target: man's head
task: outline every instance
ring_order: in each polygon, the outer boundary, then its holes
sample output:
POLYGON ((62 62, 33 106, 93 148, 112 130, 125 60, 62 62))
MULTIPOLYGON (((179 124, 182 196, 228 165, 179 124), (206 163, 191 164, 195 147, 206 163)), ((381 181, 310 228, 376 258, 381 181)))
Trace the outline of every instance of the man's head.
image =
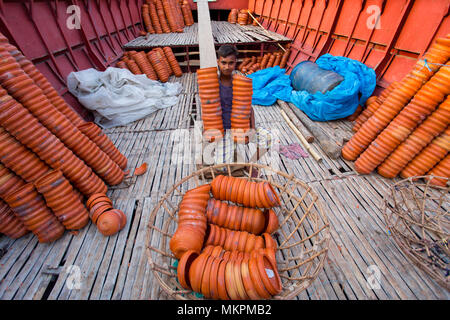
POLYGON ((226 76, 231 76, 232 72, 234 71, 236 67, 238 51, 236 47, 231 45, 222 45, 217 52, 218 58, 218 66, 221 73, 226 76))

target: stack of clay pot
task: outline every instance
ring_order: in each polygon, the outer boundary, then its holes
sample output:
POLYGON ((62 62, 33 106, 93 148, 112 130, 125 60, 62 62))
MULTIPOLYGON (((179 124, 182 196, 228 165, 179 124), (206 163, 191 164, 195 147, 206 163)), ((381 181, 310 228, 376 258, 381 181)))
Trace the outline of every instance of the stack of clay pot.
POLYGON ((42 195, 38 193, 33 183, 28 183, 9 195, 4 199, 28 230, 32 231, 38 238, 39 242, 51 242, 60 238, 63 234, 65 230, 64 226, 59 222, 57 218, 48 207, 42 195))
POLYGON ((145 29, 148 33, 154 34, 158 34, 174 32, 182 32, 186 23, 186 25, 191 25, 191 17, 193 25, 193 20, 189 5, 183 9, 179 1, 175 0, 147 0, 145 4, 142 5, 142 16, 144 21, 145 29))
POLYGON ((249 24, 248 21, 249 19, 249 15, 247 9, 241 9, 238 14, 237 23, 240 25, 245 25, 249 24))
POLYGON ((77 127, 81 131, 100 147, 99 148, 107 154, 113 161, 117 163, 122 170, 125 170, 127 166, 127 158, 117 149, 113 143, 103 131, 95 123, 91 122, 87 122, 77 127))
POLYGON ((391 84, 379 97, 371 99, 366 110, 358 118, 354 128, 355 134, 342 150, 343 157, 348 160, 356 160, 355 167, 358 172, 368 174, 378 167, 378 173, 386 177, 393 178, 400 173, 402 177, 409 177, 428 174, 433 171, 433 167, 438 166, 438 171, 445 177, 450 177, 450 171, 445 172, 445 165, 440 165, 450 148, 449 134, 445 131, 450 121, 449 87, 450 71, 449 63, 450 53, 450 34, 443 38, 438 38, 432 45, 427 53, 401 81, 391 84))
POLYGON ((258 57, 255 56, 251 57, 244 58, 240 65, 238 66, 238 70, 247 75, 249 75, 257 71, 276 66, 280 66, 281 69, 286 68, 287 62, 289 58, 291 50, 288 47, 285 52, 280 52, 267 53, 262 56, 258 57))
POLYGON ((209 141, 215 141, 215 139, 221 138, 224 134, 224 130, 222 117, 222 113, 219 90, 219 80, 217 71, 217 67, 210 67, 210 68, 197 69, 197 78, 199 89, 199 94, 201 101, 201 107, 203 126, 204 131, 203 136, 209 141))
POLYGON ((237 9, 231 9, 231 10, 228 17, 228 22, 232 24, 236 24, 238 19, 239 10, 237 9))
POLYGON ((191 8, 189 2, 186 0, 184 0, 181 6, 182 11, 184 20, 186 26, 190 26, 194 24, 194 20, 191 8))
POLYGON ((219 175, 209 184, 188 191, 180 204, 178 228, 170 242, 170 249, 179 260, 177 270, 178 281, 183 288, 203 294, 207 298, 228 300, 253 299, 251 300, 267 299, 280 293, 282 289, 281 282, 278 272, 275 252, 278 245, 270 234, 279 228, 278 219, 272 207, 280 205, 279 198, 272 186, 267 182, 254 182, 244 179, 219 175), (220 200, 232 201, 240 206, 232 205, 220 200), (257 208, 266 208, 265 213, 257 208), (213 198, 209 198, 211 190, 213 198))
POLYGON ((13 239, 17 239, 23 236, 29 232, 19 218, 16 217, 14 213, 11 209, 4 201, 0 199, 0 233, 2 233, 13 239))
POLYGON ((65 178, 60 170, 54 170, 43 176, 35 182, 35 186, 38 192, 42 194, 47 205, 67 230, 77 230, 82 228, 87 225, 89 218, 88 213, 82 201, 82 198, 78 191, 75 191, 69 181, 65 178))
POLYGON ((143 50, 139 52, 135 51, 129 51, 125 52, 121 60, 117 62, 117 67, 130 70, 134 74, 145 74, 150 80, 158 80, 164 83, 168 81, 169 77, 173 74, 177 77, 182 77, 182 71, 170 47, 165 47, 163 48, 155 48, 146 54, 143 50))
POLYGON ((252 97, 253 93, 252 80, 248 77, 237 74, 233 76, 233 94, 231 118, 231 131, 234 141, 241 143, 247 143, 249 140, 248 134, 251 124, 251 119, 252 97))
POLYGON ((366 107, 356 119, 354 125, 352 129, 353 132, 357 132, 363 123, 367 121, 376 111, 379 107, 390 94, 394 88, 398 86, 398 82, 393 82, 384 90, 383 90, 379 96, 373 96, 368 98, 366 102, 366 107))
POLYGON ((37 236, 40 242, 51 242, 61 237, 65 229, 78 230, 88 223, 88 215, 82 201, 84 196, 88 197, 94 193, 107 192, 107 183, 111 185, 119 184, 125 176, 126 159, 113 145, 98 126, 91 137, 78 128, 86 124, 62 99, 48 81, 37 69, 16 47, 12 46, 4 36, 0 34, 0 199, 7 203, 8 210, 2 208, 3 219, 0 226, 1 231, 12 237, 18 237, 24 234, 23 229, 30 231, 37 236), (10 215, 12 211, 15 218, 10 215))
POLYGON ((355 167, 358 172, 367 174, 371 172, 387 158, 394 150, 399 145, 413 132, 416 127, 436 109, 450 92, 450 86, 448 86, 448 80, 450 77, 450 67, 441 67, 431 79, 420 88, 408 105, 407 104, 389 124, 374 140, 355 162, 355 167))
POLYGON ((97 227, 98 230, 105 236, 110 236, 115 234, 125 227, 127 220, 127 218, 123 211, 113 208, 111 200, 103 193, 97 193, 99 194, 94 194, 87 200, 86 205, 89 211, 89 216, 92 221, 97 227))

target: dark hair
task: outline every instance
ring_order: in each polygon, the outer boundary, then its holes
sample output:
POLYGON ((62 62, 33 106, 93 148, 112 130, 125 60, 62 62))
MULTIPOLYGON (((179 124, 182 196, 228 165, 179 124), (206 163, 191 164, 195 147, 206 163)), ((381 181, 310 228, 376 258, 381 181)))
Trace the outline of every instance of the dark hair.
POLYGON ((218 57, 223 57, 223 58, 233 55, 237 58, 238 54, 238 51, 236 47, 232 45, 228 44, 224 45, 223 45, 217 50, 218 57))

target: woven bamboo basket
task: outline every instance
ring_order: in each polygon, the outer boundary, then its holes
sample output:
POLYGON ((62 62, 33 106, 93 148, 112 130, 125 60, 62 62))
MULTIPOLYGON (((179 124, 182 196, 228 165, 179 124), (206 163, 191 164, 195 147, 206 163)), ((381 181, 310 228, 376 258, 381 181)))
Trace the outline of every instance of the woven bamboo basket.
POLYGON ((277 265, 282 283, 283 291, 273 299, 292 299, 309 286, 316 278, 323 268, 329 247, 330 235, 329 224, 321 203, 315 192, 305 183, 290 175, 275 170, 267 166, 253 163, 234 163, 232 164, 221 164, 203 168, 184 178, 173 186, 161 199, 151 213, 148 228, 146 243, 146 251, 150 267, 162 290, 167 294, 170 299, 203 299, 200 295, 194 292, 184 289, 178 282, 176 271, 177 260, 169 248, 169 242, 177 227, 177 219, 178 205, 186 191, 212 181, 204 176, 216 177, 218 171, 233 176, 233 166, 246 167, 246 179, 254 181, 269 181, 277 191, 280 197, 281 206, 275 209, 281 227, 271 235, 278 243, 276 254, 277 265))
POLYGON ((445 187, 431 186, 429 176, 407 178, 392 185, 384 199, 383 212, 386 224, 396 243, 408 258, 418 267, 424 271, 443 287, 450 291, 449 274, 450 253, 448 243, 450 228, 449 210, 450 206, 449 191, 449 184, 445 187), (425 182, 420 182, 423 177, 425 182))

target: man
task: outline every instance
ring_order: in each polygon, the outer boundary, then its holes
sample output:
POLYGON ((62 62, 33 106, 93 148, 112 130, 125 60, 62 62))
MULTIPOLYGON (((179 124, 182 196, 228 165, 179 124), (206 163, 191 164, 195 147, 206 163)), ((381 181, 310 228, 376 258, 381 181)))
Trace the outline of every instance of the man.
MULTIPOLYGON (((237 63, 238 50, 235 46, 229 45, 222 45, 217 52, 218 57, 219 81, 220 96, 222 111, 222 117, 223 125, 225 130, 231 129, 231 118, 232 106, 233 92, 232 85, 233 75, 235 71, 237 63)), ((253 108, 251 108, 250 121, 250 128, 255 129, 255 121, 254 117, 253 108)))

